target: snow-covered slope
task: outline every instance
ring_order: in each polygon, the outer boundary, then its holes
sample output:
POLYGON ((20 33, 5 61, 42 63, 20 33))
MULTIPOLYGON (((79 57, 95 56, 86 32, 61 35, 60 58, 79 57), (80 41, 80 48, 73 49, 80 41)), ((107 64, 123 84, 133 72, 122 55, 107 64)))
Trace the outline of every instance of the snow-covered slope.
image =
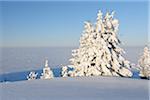
POLYGON ((104 77, 98 76, 100 77, 86 77, 66 78, 56 78, 48 80, 40 80, 26 81, 22 81, 6 83, 0 83, 1 96, 0 100, 149 100, 149 81, 147 80, 133 79, 126 78, 110 77, 104 77))

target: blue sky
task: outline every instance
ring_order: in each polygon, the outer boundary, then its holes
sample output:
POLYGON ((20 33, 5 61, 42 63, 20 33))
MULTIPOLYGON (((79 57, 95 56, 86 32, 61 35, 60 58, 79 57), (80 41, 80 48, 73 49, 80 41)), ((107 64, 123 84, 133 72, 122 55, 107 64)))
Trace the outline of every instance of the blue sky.
POLYGON ((94 1, 88 2, 83 2, 77 1, 79 2, 60 1, 54 2, 56 1, 47 1, 43 2, 41 1, 27 2, 12 1, 14 2, 7 1, 9 2, 0 2, 1 12, 0 19, 2 23, 0 23, 1 32, 1 38, 0 47, 30 47, 53 46, 79 46, 79 39, 82 33, 83 29, 84 22, 89 20, 95 24, 97 13, 99 9, 106 13, 106 11, 110 11, 115 10, 116 12, 116 16, 120 21, 120 29, 118 34, 120 39, 123 43, 125 45, 131 46, 144 45, 147 43, 148 39, 148 2, 144 1, 144 2, 108 2, 98 2, 94 1))

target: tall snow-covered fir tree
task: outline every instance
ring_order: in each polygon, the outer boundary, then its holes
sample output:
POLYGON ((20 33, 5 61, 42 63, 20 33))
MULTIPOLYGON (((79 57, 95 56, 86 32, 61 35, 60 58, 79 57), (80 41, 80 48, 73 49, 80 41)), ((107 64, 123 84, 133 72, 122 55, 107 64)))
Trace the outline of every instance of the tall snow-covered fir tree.
POLYGON ((69 76, 97 76, 99 75, 116 76, 130 77, 132 76, 132 72, 130 70, 131 66, 129 61, 125 59, 122 55, 124 51, 119 47, 120 41, 117 36, 118 32, 119 21, 118 20, 114 18, 114 12, 111 13, 111 15, 108 11, 104 17, 101 11, 99 11, 97 15, 97 20, 95 25, 93 25, 89 22, 85 22, 84 30, 82 35, 80 39, 80 45, 78 49, 72 51, 72 56, 74 56, 70 59, 72 66, 73 64, 74 69, 70 74, 69 72, 69 76))
POLYGON ((150 50, 147 45, 144 49, 143 55, 141 56, 138 62, 138 64, 139 62, 140 72, 139 76, 141 77, 150 78, 150 50))

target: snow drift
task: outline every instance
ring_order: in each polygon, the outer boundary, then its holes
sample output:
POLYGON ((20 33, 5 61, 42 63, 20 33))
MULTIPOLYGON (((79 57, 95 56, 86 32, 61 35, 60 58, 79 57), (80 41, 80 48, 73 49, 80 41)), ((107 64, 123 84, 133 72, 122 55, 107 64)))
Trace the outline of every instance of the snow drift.
POLYGON ((40 79, 28 81, 22 81, 6 83, 0 83, 1 91, 0 96, 0 100, 49 100, 149 100, 149 89, 150 87, 148 86, 149 82, 148 80, 142 80, 125 78, 113 77, 104 77, 98 76, 96 77, 86 77, 66 78, 56 78, 48 80, 42 80, 40 79))

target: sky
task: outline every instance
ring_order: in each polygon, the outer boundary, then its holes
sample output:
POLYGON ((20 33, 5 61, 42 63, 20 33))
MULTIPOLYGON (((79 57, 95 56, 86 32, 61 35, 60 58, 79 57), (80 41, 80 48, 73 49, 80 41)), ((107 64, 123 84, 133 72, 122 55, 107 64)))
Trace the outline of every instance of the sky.
POLYGON ((21 1, 23 2, 15 1, 1 1, 0 4, 0 47, 38 47, 53 46, 57 47, 69 46, 73 47, 79 45, 79 39, 81 35, 84 28, 84 21, 90 21, 95 24, 98 10, 102 10, 103 13, 114 10, 116 13, 115 18, 118 18, 120 23, 118 35, 123 45, 128 46, 137 46, 146 45, 148 41, 148 1, 143 1, 137 2, 139 1, 129 2, 121 2, 117 1, 113 2, 106 1, 108 2, 88 1, 32 1, 21 1))

